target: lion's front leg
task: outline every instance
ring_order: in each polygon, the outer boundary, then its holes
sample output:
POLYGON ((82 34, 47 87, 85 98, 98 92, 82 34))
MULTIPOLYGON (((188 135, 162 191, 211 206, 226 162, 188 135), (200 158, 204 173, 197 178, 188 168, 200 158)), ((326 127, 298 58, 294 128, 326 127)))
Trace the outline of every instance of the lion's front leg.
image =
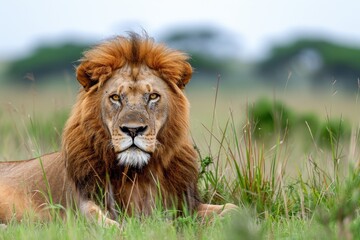
POLYGON ((238 206, 235 205, 230 203, 228 203, 224 205, 203 204, 200 204, 197 210, 197 212, 198 216, 203 218, 205 217, 212 216, 215 214, 221 216, 223 216, 227 214, 235 211, 239 209, 238 206))
POLYGON ((107 216, 109 214, 104 213, 98 205, 94 202, 90 200, 82 200, 84 199, 80 200, 80 209, 81 213, 85 215, 85 217, 89 219, 94 220, 99 224, 108 227, 115 226, 119 228, 120 228, 120 224, 118 222, 111 219, 107 216))

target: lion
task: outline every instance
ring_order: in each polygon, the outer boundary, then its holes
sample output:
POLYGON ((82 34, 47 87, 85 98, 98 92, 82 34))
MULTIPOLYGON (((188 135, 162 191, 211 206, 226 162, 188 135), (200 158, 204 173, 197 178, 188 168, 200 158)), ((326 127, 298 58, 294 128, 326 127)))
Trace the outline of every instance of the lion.
POLYGON ((192 76, 192 68, 188 61, 188 55, 155 42, 151 37, 131 33, 127 36, 119 36, 103 42, 84 53, 76 69, 76 77, 82 87, 63 131, 61 148, 59 152, 24 161, 12 161, 0 163, 0 223, 5 223, 13 219, 20 220, 31 210, 39 219, 51 219, 51 205, 61 205, 63 209, 75 207, 86 217, 107 225, 119 225, 119 215, 140 216, 151 214, 159 200, 163 209, 174 209, 180 214, 186 212, 202 217, 217 214, 221 215, 237 207, 233 204, 217 205, 206 204, 201 201, 197 185, 198 177, 198 155, 189 136, 189 103, 183 91, 192 76))

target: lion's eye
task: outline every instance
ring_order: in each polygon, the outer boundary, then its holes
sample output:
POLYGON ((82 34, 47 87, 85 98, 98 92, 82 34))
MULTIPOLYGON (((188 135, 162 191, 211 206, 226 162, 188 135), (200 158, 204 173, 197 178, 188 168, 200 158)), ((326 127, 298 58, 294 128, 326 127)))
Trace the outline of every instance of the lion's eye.
POLYGON ((116 94, 114 94, 110 96, 110 99, 115 102, 119 102, 120 100, 120 96, 116 94))
POLYGON ((149 101, 157 101, 160 97, 160 95, 156 93, 151 93, 149 96, 149 101))

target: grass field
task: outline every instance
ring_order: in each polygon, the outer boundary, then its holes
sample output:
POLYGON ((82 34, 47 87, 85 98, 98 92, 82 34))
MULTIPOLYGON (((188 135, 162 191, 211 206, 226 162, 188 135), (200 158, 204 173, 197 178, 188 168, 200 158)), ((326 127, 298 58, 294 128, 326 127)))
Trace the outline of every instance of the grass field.
MULTIPOLYGON (((160 209, 152 216, 145 219, 127 218, 124 229, 120 230, 112 228, 108 229, 86 222, 81 216, 74 216, 71 212, 66 220, 58 219, 48 223, 35 222, 27 219, 20 223, 11 222, 5 230, 0 230, 0 239, 183 239, 360 239, 360 177, 358 167, 360 159, 360 138, 359 133, 360 113, 357 93, 335 93, 332 89, 319 93, 302 93, 292 90, 240 90, 218 89, 209 87, 189 89, 187 93, 191 103, 191 133, 200 154, 199 167, 201 171, 199 185, 203 199, 208 202, 219 203, 232 202, 240 207, 240 212, 224 219, 215 218, 212 222, 203 223, 191 216, 185 216, 170 221, 160 209), (310 113, 316 115, 323 123, 338 118, 347 120, 350 130, 344 139, 328 128, 330 136, 326 145, 322 145, 316 139, 315 132, 309 124, 303 128, 295 130, 291 128, 275 129, 270 137, 260 138, 255 136, 256 127, 248 116, 249 110, 257 100, 265 96, 270 102, 278 100, 298 116, 310 113)), ((18 92, 12 89, 0 89, 0 160, 25 159, 59 149, 62 127, 75 100, 76 89, 62 86, 57 89, 29 89, 18 92)))

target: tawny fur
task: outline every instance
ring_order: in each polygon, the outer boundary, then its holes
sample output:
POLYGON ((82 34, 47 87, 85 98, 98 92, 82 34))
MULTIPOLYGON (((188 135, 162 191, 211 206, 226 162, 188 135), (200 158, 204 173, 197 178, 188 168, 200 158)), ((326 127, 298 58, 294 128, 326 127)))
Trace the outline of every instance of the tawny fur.
POLYGON ((197 187, 198 172, 197 155, 188 134, 189 130, 189 104, 182 90, 191 78, 192 70, 186 54, 167 48, 163 45, 154 43, 150 38, 131 34, 129 38, 117 37, 103 43, 86 52, 77 69, 77 79, 84 88, 80 90, 76 103, 66 124, 62 138, 61 152, 22 162, 8 162, 0 164, 0 222, 5 222, 12 218, 20 219, 28 208, 39 214, 40 218, 49 218, 46 208, 50 202, 62 205, 66 208, 75 203, 86 216, 91 216, 112 224, 120 211, 132 215, 150 214, 159 198, 164 208, 176 209, 180 212, 184 210, 191 212, 199 211, 200 215, 206 215, 210 212, 220 213, 224 210, 223 206, 201 204, 197 187), (117 70, 126 66, 130 67, 135 81, 139 72, 139 68, 144 65, 150 69, 167 84, 169 91, 169 114, 166 122, 157 136, 158 145, 148 164, 140 170, 118 165, 111 142, 111 136, 105 128, 101 115, 102 86, 114 75, 117 70))

